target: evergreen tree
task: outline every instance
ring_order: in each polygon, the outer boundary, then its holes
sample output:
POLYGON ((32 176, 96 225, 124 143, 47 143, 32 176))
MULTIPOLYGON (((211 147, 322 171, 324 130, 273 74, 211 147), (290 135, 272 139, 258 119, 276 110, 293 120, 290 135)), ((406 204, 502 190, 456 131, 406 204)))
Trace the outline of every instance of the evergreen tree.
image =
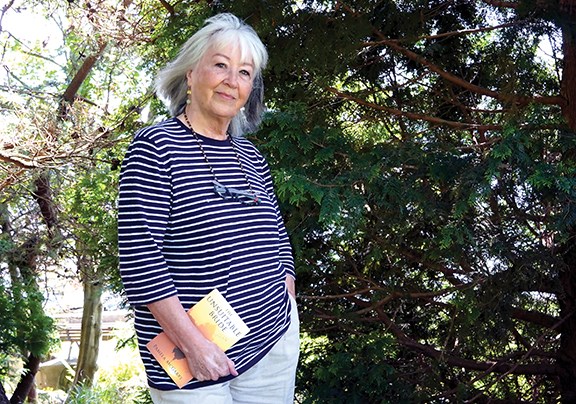
POLYGON ((430 401, 573 402, 576 397, 574 262, 575 130, 574 97, 574 7, 564 1, 305 1, 272 5, 246 0, 225 3, 223 7, 238 12, 263 34, 271 53, 267 92, 273 109, 263 131, 255 137, 271 160, 299 263, 298 284, 305 315, 302 328, 319 339, 306 347, 299 380, 305 402, 399 402, 430 401))

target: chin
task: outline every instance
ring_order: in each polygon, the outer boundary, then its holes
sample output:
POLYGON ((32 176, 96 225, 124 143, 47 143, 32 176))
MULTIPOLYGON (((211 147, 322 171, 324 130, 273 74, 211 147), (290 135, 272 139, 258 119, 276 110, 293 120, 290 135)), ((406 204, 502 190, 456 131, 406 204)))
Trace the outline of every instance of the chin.
POLYGON ((239 110, 238 108, 237 110, 229 111, 224 111, 216 112, 215 115, 216 116, 220 119, 224 119, 231 120, 238 114, 239 110))

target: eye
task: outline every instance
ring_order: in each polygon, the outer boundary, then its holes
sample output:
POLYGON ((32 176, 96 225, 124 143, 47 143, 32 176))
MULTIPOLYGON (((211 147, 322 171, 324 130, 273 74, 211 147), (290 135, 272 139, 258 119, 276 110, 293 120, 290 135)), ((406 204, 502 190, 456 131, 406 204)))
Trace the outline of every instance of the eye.
POLYGON ((220 63, 216 63, 215 66, 219 68, 226 68, 226 64, 222 62, 218 62, 220 63))
POLYGON ((241 69, 240 74, 249 78, 250 76, 251 78, 251 72, 247 70, 242 70, 241 69))

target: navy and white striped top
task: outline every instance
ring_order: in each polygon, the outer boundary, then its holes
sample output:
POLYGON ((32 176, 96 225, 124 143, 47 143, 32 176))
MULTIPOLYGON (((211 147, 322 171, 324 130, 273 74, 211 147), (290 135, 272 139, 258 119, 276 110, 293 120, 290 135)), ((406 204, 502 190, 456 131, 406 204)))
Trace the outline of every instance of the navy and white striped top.
MULTIPOLYGON (((269 169, 265 160, 252 143, 243 138, 220 141, 198 135, 218 181, 224 185, 245 191, 249 189, 232 145, 232 140, 252 188, 263 200, 260 205, 245 205, 235 200, 225 200, 213 192, 213 176, 191 131, 177 119, 173 118, 140 130, 136 133, 123 162, 120 185, 118 222, 119 238, 120 272, 128 299, 135 309, 135 325, 140 351, 150 386, 162 390, 176 390, 176 386, 144 346, 162 330, 145 305, 177 294, 186 311, 214 288, 218 288, 250 328, 250 333, 226 352, 240 374, 259 361, 285 333, 290 323, 290 306, 285 279, 286 275, 295 276, 291 248, 274 192, 269 169)), ((184 388, 195 388, 228 380, 229 376, 217 381, 191 382, 184 388)))

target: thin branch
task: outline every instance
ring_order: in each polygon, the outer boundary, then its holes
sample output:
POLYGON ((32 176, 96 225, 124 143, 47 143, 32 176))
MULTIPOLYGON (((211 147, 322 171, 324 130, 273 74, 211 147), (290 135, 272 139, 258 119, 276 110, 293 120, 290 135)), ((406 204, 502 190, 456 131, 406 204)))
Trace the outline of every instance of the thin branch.
POLYGON ((87 56, 83 63, 79 70, 78 70, 68 86, 62 96, 63 100, 71 104, 73 103, 76 95, 81 85, 84 81, 98 60, 102 55, 107 45, 107 42, 101 42, 98 49, 93 55, 87 56))
POLYGON ((2 24, 3 19, 6 13, 13 5, 15 1, 16 0, 10 0, 9 2, 2 7, 2 10, 0 16, 0 32, 2 32, 3 31, 2 24))
MULTIPOLYGON (((52 63, 61 68, 64 68, 64 66, 57 62, 53 59, 45 56, 41 54, 33 52, 29 50, 24 50, 23 48, 22 52, 23 54, 42 59, 48 62, 52 63)), ((12 34, 13 33, 7 32, 8 36, 20 44, 22 47, 30 49, 30 47, 24 42, 12 34)))
POLYGON ((520 2, 516 1, 512 1, 492 0, 483 0, 484 3, 491 6, 503 8, 507 8, 516 9, 520 6, 520 2))
POLYGON ((416 341, 410 338, 386 315, 382 309, 378 309, 379 318, 396 337, 401 345, 421 353, 427 356, 448 364, 452 366, 461 367, 469 370, 482 371, 494 373, 518 374, 531 375, 552 375, 556 376, 560 374, 560 369, 556 364, 538 363, 525 365, 508 363, 503 361, 493 361, 481 362, 451 355, 436 349, 434 347, 416 341))
POLYGON ((489 97, 505 103, 520 105, 527 105, 531 103, 535 103, 549 105, 557 105, 563 107, 567 105, 567 100, 561 96, 542 96, 538 95, 530 96, 526 96, 514 94, 507 94, 482 87, 471 83, 453 74, 448 72, 420 55, 400 45, 400 41, 387 39, 379 32, 374 32, 381 39, 379 43, 385 45, 434 72, 449 82, 471 92, 489 97))
MULTIPOLYGON (((446 38, 455 36, 459 36, 492 31, 510 27, 522 24, 522 21, 515 21, 511 22, 492 26, 487 26, 471 29, 455 31, 446 32, 432 35, 423 35, 416 38, 412 38, 398 39, 397 42, 405 42, 410 41, 410 43, 417 42, 423 40, 433 40, 446 38)), ((367 47, 374 46, 382 45, 382 41, 369 41, 362 44, 367 47)))
POLYGON ((14 165, 21 168, 31 169, 40 167, 40 164, 36 161, 27 156, 19 154, 13 153, 7 153, 0 149, 0 160, 14 165))
POLYGON ((171 18, 175 16, 175 8, 171 5, 165 0, 159 0, 162 5, 168 12, 171 18))
MULTIPOLYGON (((377 110, 384 111, 395 116, 405 117, 414 120, 429 122, 438 126, 445 126, 456 129, 465 130, 475 130, 480 132, 493 131, 502 131, 503 125, 487 124, 481 124, 466 122, 451 121, 433 116, 415 113, 373 103, 357 97, 348 92, 342 91, 329 86, 326 90, 340 97, 354 102, 361 105, 377 110)), ((558 129, 558 126, 547 124, 545 125, 519 125, 518 129, 558 129)), ((478 145, 469 147, 480 147, 478 145)))
POLYGON ((406 111, 373 103, 354 96, 347 92, 342 91, 332 87, 328 87, 327 90, 332 93, 338 96, 355 102, 361 105, 369 107, 377 110, 384 111, 393 115, 406 117, 415 120, 419 120, 429 122, 441 126, 446 126, 457 129, 468 130, 495 130, 497 131, 502 129, 502 125, 482 125, 474 123, 470 123, 451 121, 436 117, 406 111))
POLYGON ((551 329, 557 326, 559 319, 556 317, 552 316, 542 313, 534 311, 523 310, 518 308, 514 308, 511 313, 512 318, 513 318, 551 329))

